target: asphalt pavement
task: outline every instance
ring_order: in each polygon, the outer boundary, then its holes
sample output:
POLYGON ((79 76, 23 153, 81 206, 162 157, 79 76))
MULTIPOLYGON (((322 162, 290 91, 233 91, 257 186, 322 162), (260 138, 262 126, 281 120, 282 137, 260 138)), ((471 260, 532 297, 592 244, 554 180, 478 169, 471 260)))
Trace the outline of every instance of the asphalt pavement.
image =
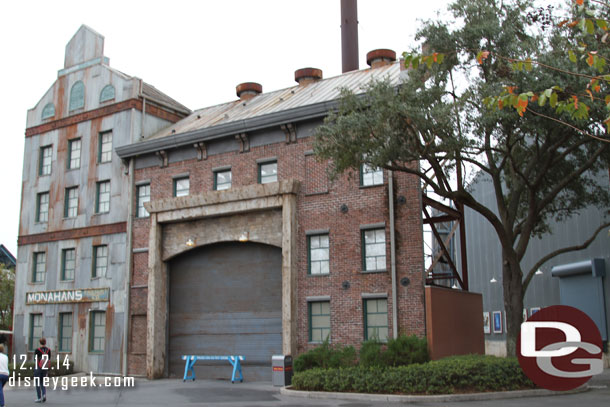
MULTIPOLYGON (((610 406, 610 369, 595 377, 589 383, 590 389, 582 393, 495 400, 427 402, 393 403, 368 401, 365 397, 356 400, 316 399, 281 395, 278 387, 274 387, 268 382, 248 382, 232 384, 229 380, 197 380, 193 382, 184 382, 179 379, 164 379, 152 381, 136 378, 134 387, 104 387, 104 378, 96 377, 96 387, 79 387, 73 387, 63 390, 59 381, 57 388, 48 390, 46 406, 145 406, 149 407, 164 406, 248 406, 330 406, 353 407, 398 405, 405 404, 420 406, 460 406, 529 407, 537 406, 570 407, 579 405, 588 406, 610 406)), ((6 407, 35 406, 36 393, 34 388, 11 388, 7 385, 5 389, 6 407)))

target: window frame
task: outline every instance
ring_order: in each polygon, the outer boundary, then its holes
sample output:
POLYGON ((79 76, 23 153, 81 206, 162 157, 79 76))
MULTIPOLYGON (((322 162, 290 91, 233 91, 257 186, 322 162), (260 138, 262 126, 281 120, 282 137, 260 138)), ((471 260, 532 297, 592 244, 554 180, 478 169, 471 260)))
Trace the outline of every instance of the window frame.
POLYGON ((213 190, 218 191, 230 189, 232 186, 232 172, 231 168, 224 168, 222 169, 214 170, 213 173, 213 190), (221 184, 218 183, 218 175, 222 173, 228 173, 230 179, 228 183, 226 182, 221 184), (221 185, 226 185, 228 184, 228 187, 219 189, 218 186, 221 185))
POLYGON ((104 244, 98 245, 93 246, 93 251, 92 272, 91 277, 92 279, 106 277, 108 269, 108 260, 109 256, 108 245, 104 244), (98 254, 98 249, 100 249, 104 247, 106 252, 104 257, 106 260, 106 264, 103 268, 104 271, 103 274, 98 274, 97 270, 102 267, 98 267, 98 262, 101 257, 98 254))
POLYGON ((90 319, 89 324, 89 353, 104 354, 105 352, 105 342, 106 336, 105 332, 106 328, 106 310, 92 310, 89 315, 90 319), (104 325, 95 325, 95 315, 104 315, 104 325), (104 339, 102 341, 103 349, 95 349, 95 340, 100 338, 104 339), (103 327, 103 336, 96 336, 96 327, 103 327))
POLYGON ((68 154, 66 164, 66 169, 71 170, 80 169, 81 165, 82 149, 82 138, 75 138, 68 140, 68 154), (73 145, 78 142, 79 143, 78 154, 78 158, 74 158, 73 155, 74 151, 73 150, 73 145), (76 165, 72 167, 72 160, 78 160, 76 165))
POLYGON ((69 187, 65 189, 64 205, 64 218, 67 219, 72 218, 76 218, 78 215, 78 188, 79 187, 75 186, 73 187, 69 187), (70 201, 71 199, 75 199, 76 203, 76 205, 74 208, 70 206, 70 201), (70 197, 70 193, 75 190, 76 196, 77 197, 71 198, 70 197), (70 216, 70 209, 75 209, 75 213, 74 216, 70 216))
POLYGON ((58 321, 58 353, 72 353, 73 331, 73 323, 74 321, 72 312, 58 312, 59 316, 58 321), (68 315, 70 316, 70 331, 68 336, 64 330, 64 329, 68 327, 64 327, 64 317, 68 315), (64 348, 63 346, 64 340, 69 341, 69 348, 64 348))
MULTIPOLYGON (((189 196, 190 194, 190 178, 187 174, 187 176, 180 176, 173 178, 173 191, 172 193, 173 197, 189 196), (188 181, 188 188, 186 189, 187 193, 185 194, 178 195, 178 189, 177 189, 179 181, 186 181, 184 180, 188 181)), ((184 192, 184 189, 180 190, 184 192)))
POLYGON ((52 158, 53 154, 52 145, 40 146, 39 158, 39 162, 38 175, 41 176, 46 176, 51 175, 52 171, 52 158), (44 162, 45 157, 49 159, 48 166, 44 162), (48 156, 45 155, 45 151, 50 151, 48 156), (45 167, 48 167, 48 171, 49 172, 44 172, 45 167))
POLYGON ((136 218, 142 218, 140 219, 148 218, 150 215, 146 209, 143 204, 146 202, 150 202, 151 196, 151 183, 144 183, 136 186, 136 218), (140 189, 148 187, 148 194, 143 196, 140 195, 140 189), (140 208, 145 212, 147 212, 145 216, 140 216, 140 208), (144 201, 140 199, 147 196, 148 200, 144 201))
POLYGON ((43 317, 43 313, 30 313, 29 329, 28 340, 29 340, 28 349, 31 352, 35 351, 37 348, 34 343, 34 341, 38 343, 40 339, 43 335, 43 325, 44 321, 43 317), (40 325, 36 325, 36 327, 40 327, 40 336, 35 338, 34 333, 34 321, 35 317, 40 317, 40 325))
POLYGON ((49 210, 50 198, 49 191, 45 192, 41 192, 37 194, 36 203, 36 212, 35 221, 39 223, 48 223, 48 214, 49 210), (46 195, 47 199, 46 206, 46 212, 42 212, 41 211, 41 198, 46 195), (45 219, 41 221, 41 216, 39 216, 43 213, 45 214, 45 219))
MULTIPOLYGON (((366 273, 385 272, 387 271, 387 239, 386 235, 385 226, 381 227, 369 227, 361 229, 361 251, 362 271, 366 273), (377 255, 367 256, 367 245, 365 240, 365 236, 366 232, 376 231, 381 231, 382 229, 384 237, 383 243, 384 245, 384 252, 383 256, 377 255), (366 261, 368 257, 375 257, 376 259, 379 257, 385 257, 385 264, 384 268, 380 269, 375 268, 370 270, 367 267, 366 261)), ((379 244, 376 240, 374 244, 379 244)))
POLYGON ((97 160, 98 164, 109 163, 107 162, 112 162, 112 156, 113 134, 113 130, 101 132, 98 135, 98 149, 97 160), (103 152, 103 148, 104 144, 110 144, 110 151, 103 152), (106 136, 109 135, 110 139, 109 143, 104 143, 103 140, 104 136, 106 136), (109 154, 110 159, 104 160, 104 154, 109 154))
POLYGON ((324 276, 330 274, 330 234, 327 232, 323 233, 313 233, 307 235, 307 259, 308 275, 319 276, 324 276), (326 273, 318 272, 320 273, 312 273, 312 262, 314 262, 312 259, 312 251, 311 238, 319 238, 323 236, 328 237, 328 246, 324 247, 321 246, 315 249, 322 249, 326 248, 328 252, 328 258, 325 260, 315 260, 315 262, 321 262, 326 261, 328 264, 328 272, 326 273))
POLYGON ((95 213, 98 214, 110 213, 111 193, 111 180, 104 180, 96 182, 96 192, 95 213), (107 210, 101 211, 100 208, 100 203, 102 203, 100 200, 101 189, 102 185, 108 185, 108 191, 106 192, 108 196, 108 200, 103 202, 104 204, 107 203, 107 210))
MULTIPOLYGON (((389 319, 388 302, 387 297, 378 297, 374 298, 363 298, 363 315, 364 319, 363 323, 364 327, 364 341, 375 339, 383 343, 387 342, 390 336, 389 325, 389 319), (369 308, 369 302, 375 301, 379 301, 383 299, 386 303, 386 309, 385 313, 381 312, 371 312, 370 315, 377 315, 386 314, 386 326, 369 326, 368 322, 369 308), (369 338, 368 332, 369 328, 377 329, 382 328, 387 328, 387 335, 385 339, 379 338, 380 337, 375 338, 373 337, 369 338)), ((378 308, 378 302, 377 304, 377 310, 378 308)))
POLYGON ((383 185, 384 183, 384 173, 383 168, 373 167, 363 162, 360 166, 360 187, 369 187, 383 185), (364 184, 364 173, 368 174, 372 174, 372 183, 368 184, 364 184), (376 172, 377 173, 381 173, 381 182, 377 183, 374 182, 376 172), (371 170, 369 171, 365 171, 365 167, 371 170))
MULTIPOLYGON (((269 183, 276 182, 279 180, 279 171, 278 162, 275 158, 274 160, 270 160, 266 161, 258 162, 258 184, 265 184, 269 183), (275 164, 275 180, 271 181, 267 181, 263 182, 263 178, 262 171, 263 166, 272 165, 270 164, 275 164)), ((267 176, 264 178, 269 178, 272 176, 267 176)))
POLYGON ((46 252, 44 251, 33 252, 32 265, 31 283, 44 283, 46 279, 46 252), (43 269, 39 274, 38 268, 39 263, 43 265, 43 269), (44 257, 44 262, 38 262, 39 258, 44 257), (36 276, 40 274, 42 276, 40 281, 36 276))
POLYGON ((61 254, 61 266, 60 281, 74 281, 75 277, 76 269, 76 248, 63 248, 61 254), (71 278, 67 278, 66 273, 67 269, 66 268, 67 258, 67 254, 72 251, 74 258, 70 260, 72 260, 75 268, 71 269, 72 273, 71 278))
POLYGON ((328 337, 329 343, 332 339, 331 318, 331 313, 330 300, 318 300, 314 301, 308 301, 308 343, 323 343, 328 337), (313 316, 324 317, 328 317, 328 327, 321 327, 313 328, 313 316), (322 313, 314 315, 313 312, 313 304, 321 304, 326 302, 328 305, 328 314, 324 314, 322 313), (313 340, 313 334, 314 330, 321 330, 321 338, 325 329, 328 329, 328 335, 320 340, 313 340))

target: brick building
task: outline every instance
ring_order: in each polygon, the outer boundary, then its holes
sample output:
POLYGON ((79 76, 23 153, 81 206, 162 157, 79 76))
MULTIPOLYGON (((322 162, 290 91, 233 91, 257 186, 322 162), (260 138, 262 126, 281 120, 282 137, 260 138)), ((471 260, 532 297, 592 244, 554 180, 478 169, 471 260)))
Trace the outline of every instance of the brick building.
MULTIPOLYGON (((83 25, 66 48, 66 63, 54 85, 28 114, 15 304, 15 353, 31 351, 38 337, 45 335, 52 347, 71 356, 79 370, 110 373, 144 374, 152 378, 183 374, 182 354, 245 354, 249 378, 268 377, 271 354, 298 354, 329 337, 331 342, 358 345, 367 338, 387 339, 399 333, 426 334, 420 185, 416 177, 364 167, 333 182, 326 175, 326 164, 317 161, 312 152, 312 133, 337 102, 340 87, 358 91, 371 80, 386 78, 397 84, 402 73, 392 50, 369 52, 371 68, 322 79, 322 70, 306 68, 295 71, 295 87, 264 93, 259 83, 238 84, 237 100, 192 112, 153 87, 110 68, 103 54, 103 37, 83 25)), ((197 376, 221 374, 201 365, 197 376)))
MULTIPOLYGON (((335 104, 342 86, 357 91, 372 79, 389 78, 397 84, 401 71, 392 52, 385 52, 373 68, 324 79, 320 70, 308 68, 295 71, 296 86, 263 94, 261 85, 250 83, 237 85, 238 100, 195 111, 188 117, 139 142, 116 149, 122 160, 133 160, 134 180, 133 261, 130 310, 130 373, 146 373, 150 378, 183 373, 182 354, 245 354, 250 378, 256 370, 264 377, 272 354, 297 354, 330 337, 332 342, 356 345, 374 336, 386 339, 396 332, 425 334, 420 183, 414 177, 366 168, 332 182, 328 179, 325 163, 318 162, 312 153, 312 133, 335 104), (392 249, 395 256, 395 277, 392 272, 392 249), (396 285, 395 298, 392 292, 393 280, 396 285)), ((201 366, 199 374, 213 374, 201 366)))

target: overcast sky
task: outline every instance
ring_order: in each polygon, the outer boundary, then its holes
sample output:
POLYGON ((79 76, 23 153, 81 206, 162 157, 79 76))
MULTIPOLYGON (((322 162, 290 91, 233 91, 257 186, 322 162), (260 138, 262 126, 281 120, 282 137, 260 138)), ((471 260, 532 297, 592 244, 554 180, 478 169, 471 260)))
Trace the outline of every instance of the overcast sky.
MULTIPOLYGON (((294 86, 294 70, 304 67, 322 68, 325 77, 341 75, 340 0, 278 1, 251 0, 195 1, 32 1, 25 1, 4 1, 0 7, 0 27, 2 94, 0 99, 3 129, 0 137, 0 241, 16 256, 25 127, 27 110, 33 107, 56 80, 58 70, 63 68, 65 46, 81 25, 86 24, 105 37, 105 54, 110 60, 111 66, 129 75, 140 77, 191 109, 196 109, 236 99, 235 86, 240 82, 253 81, 262 83, 264 92, 294 86)), ((358 0, 360 69, 366 68, 365 54, 375 48, 391 48, 399 54, 414 46, 414 35, 419 20, 435 18, 438 10, 445 14, 447 0, 358 0)))

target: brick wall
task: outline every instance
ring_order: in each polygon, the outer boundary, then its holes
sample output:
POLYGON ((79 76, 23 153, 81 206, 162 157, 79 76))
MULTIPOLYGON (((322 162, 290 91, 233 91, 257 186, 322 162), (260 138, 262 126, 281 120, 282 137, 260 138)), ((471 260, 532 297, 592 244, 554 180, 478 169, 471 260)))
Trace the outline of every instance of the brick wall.
MULTIPOLYGON (((190 177, 190 195, 213 190, 213 168, 230 165, 232 172, 232 188, 257 183, 257 160, 277 156, 278 168, 278 179, 298 179, 302 186, 297 201, 298 238, 297 315, 297 352, 315 346, 308 343, 308 319, 307 296, 331 296, 331 336, 333 342, 359 346, 364 336, 362 293, 386 294, 388 299, 388 320, 391 336, 394 329, 392 325, 392 295, 390 268, 390 243, 388 199, 388 174, 384 172, 384 185, 360 188, 358 173, 347 174, 332 183, 326 176, 326 164, 317 162, 311 151, 311 137, 289 144, 279 143, 253 148, 247 153, 231 152, 212 156, 200 161, 195 159, 171 164, 166 168, 154 167, 136 170, 135 181, 151 180, 151 200, 171 197, 173 192, 173 176, 188 172, 190 177), (373 224, 385 222, 387 272, 363 274, 361 254, 361 225, 373 224), (307 275, 307 230, 330 229, 330 274, 323 276, 307 275), (340 209, 343 204, 347 205, 348 213, 342 213, 340 209), (345 280, 351 284, 348 289, 341 288, 345 280)), ((407 199, 404 204, 395 203, 397 281, 406 276, 411 282, 406 288, 398 284, 398 330, 402 333, 425 335, 423 276, 423 248, 419 183, 416 178, 405 174, 395 174, 394 197, 403 196, 407 199)), ((134 257, 133 284, 146 284, 148 253, 135 253, 134 257)), ((134 248, 148 247, 149 220, 139 219, 133 223, 134 248)), ((132 289, 132 314, 145 305, 145 289, 132 289)), ((138 359, 130 357, 130 371, 145 372, 138 359)))

